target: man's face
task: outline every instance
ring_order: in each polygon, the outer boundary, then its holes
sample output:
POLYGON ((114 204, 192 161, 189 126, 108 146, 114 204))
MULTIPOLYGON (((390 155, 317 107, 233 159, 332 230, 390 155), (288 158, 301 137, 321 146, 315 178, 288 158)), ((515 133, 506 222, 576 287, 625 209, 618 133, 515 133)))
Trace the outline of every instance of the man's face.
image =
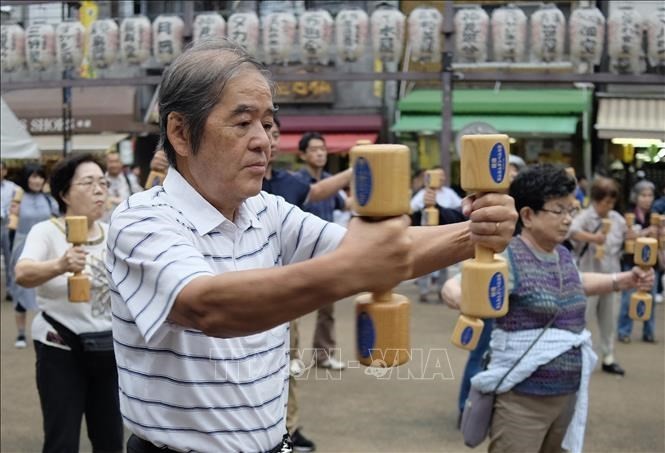
POLYGON ((199 149, 196 155, 187 152, 186 163, 196 188, 206 199, 214 204, 239 204, 247 198, 257 195, 261 189, 267 163, 270 157, 271 143, 270 132, 273 126, 273 106, 271 90, 264 76, 254 69, 240 73, 228 82, 223 92, 221 101, 214 107, 206 121, 199 149))
POLYGON ((112 176, 116 176, 120 174, 123 166, 119 154, 114 153, 106 155, 106 161, 108 174, 112 176))
POLYGON ((325 167, 327 160, 327 149, 324 141, 320 139, 311 139, 305 151, 300 153, 302 160, 310 167, 318 169, 325 167))
POLYGON ((280 131, 276 123, 274 123, 270 131, 271 141, 270 149, 271 151, 269 160, 271 163, 275 161, 280 149, 279 147, 280 139, 280 131))

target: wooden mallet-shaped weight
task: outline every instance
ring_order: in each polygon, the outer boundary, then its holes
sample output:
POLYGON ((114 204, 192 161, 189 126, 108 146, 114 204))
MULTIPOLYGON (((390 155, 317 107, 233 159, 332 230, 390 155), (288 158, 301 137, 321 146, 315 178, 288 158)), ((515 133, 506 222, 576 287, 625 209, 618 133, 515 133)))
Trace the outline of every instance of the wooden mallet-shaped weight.
MULTIPOLYGON (((607 235, 611 228, 611 223, 610 219, 601 219, 601 225, 600 230, 603 234, 607 235)), ((599 245, 596 245, 595 250, 595 258, 599 260, 604 257, 605 247, 604 243, 599 245)))
POLYGON ((155 170, 151 170, 145 183, 145 189, 148 190, 156 186, 163 185, 163 182, 166 176, 165 173, 156 171, 155 170))
MULTIPOLYGON (((657 253, 658 241, 654 238, 650 238, 642 237, 635 240, 634 258, 634 262, 644 270, 647 270, 655 264, 657 259, 657 253)), ((629 310, 629 317, 634 320, 640 320, 645 321, 650 319, 653 305, 653 299, 651 294, 643 291, 637 291, 631 295, 629 310)))
MULTIPOLYGON (((405 145, 355 145, 350 151, 350 164, 353 171, 351 186, 353 201, 352 209, 359 215, 370 218, 399 216, 410 213, 410 150, 405 145)), ((410 302, 406 297, 388 291, 384 293, 361 294, 356 300, 356 332, 357 358, 363 365, 377 367, 390 367, 402 365, 410 359, 410 302)))
MULTIPOLYGON (((67 241, 71 243, 75 246, 81 245, 87 243, 88 233, 88 220, 86 216, 67 216, 65 219, 67 241)), ((90 279, 82 272, 77 272, 68 278, 68 296, 70 302, 88 302, 90 299, 90 279)))
MULTIPOLYGON (((626 223, 627 229, 631 232, 635 222, 635 213, 625 213, 624 216, 626 223)), ((627 254, 633 254, 635 246, 635 239, 626 239, 624 243, 624 252, 627 254)))
MULTIPOLYGON (((424 180, 426 187, 435 191, 437 191, 443 186, 444 173, 442 169, 436 169, 432 170, 426 170, 424 180)), ((432 226, 439 224, 439 211, 435 204, 431 205, 427 205, 423 211, 421 219, 421 225, 432 226)))
MULTIPOLYGON (((451 342, 461 348, 472 350, 476 347, 484 324, 481 318, 496 318, 504 316, 508 310, 508 295, 506 286, 508 281, 508 266, 504 260, 495 258, 492 250, 476 244, 475 249, 475 258, 465 261, 462 265, 462 278, 461 285, 462 297, 460 307, 461 314, 452 333, 451 342)), ((461 140, 461 186, 468 193, 478 193, 506 191, 510 184, 507 172, 509 156, 509 143, 507 135, 498 134, 488 135, 464 135, 461 140)))

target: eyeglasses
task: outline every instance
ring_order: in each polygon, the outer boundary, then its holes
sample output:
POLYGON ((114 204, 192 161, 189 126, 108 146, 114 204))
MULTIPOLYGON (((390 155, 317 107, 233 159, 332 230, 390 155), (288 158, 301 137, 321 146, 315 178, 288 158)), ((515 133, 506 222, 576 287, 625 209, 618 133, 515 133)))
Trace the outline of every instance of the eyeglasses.
POLYGON ((74 185, 80 186, 91 192, 96 184, 103 190, 108 190, 110 186, 110 182, 106 179, 99 179, 95 180, 95 179, 90 178, 71 184, 74 185))
POLYGON ((557 216, 558 217, 563 217, 567 214, 572 217, 575 217, 579 212, 579 208, 575 207, 567 209, 561 208, 557 210, 542 208, 540 209, 543 211, 551 213, 557 216))

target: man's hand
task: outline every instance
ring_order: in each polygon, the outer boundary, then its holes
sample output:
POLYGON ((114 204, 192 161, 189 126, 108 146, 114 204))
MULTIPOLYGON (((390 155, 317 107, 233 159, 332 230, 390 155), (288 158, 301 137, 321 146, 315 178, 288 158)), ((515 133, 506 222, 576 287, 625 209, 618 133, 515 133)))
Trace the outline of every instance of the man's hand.
POLYGON ((473 195, 464 199, 462 203, 463 213, 471 220, 470 229, 472 242, 490 249, 497 253, 504 250, 512 238, 518 216, 515 207, 513 198, 505 194, 491 193, 473 195))
POLYGON ((166 155, 164 150, 157 150, 154 155, 150 163, 150 169, 157 172, 166 173, 168 169, 169 165, 168 159, 166 155))
POLYGON ((350 220, 348 231, 338 250, 344 254, 349 266, 348 270, 360 283, 364 290, 375 292, 384 292, 393 288, 402 281, 409 278, 413 270, 412 241, 407 231, 410 222, 408 216, 401 216, 375 222, 369 222, 356 217, 350 220))
POLYGON ((425 207, 426 206, 435 206, 436 204, 436 191, 433 189, 429 188, 425 188, 424 193, 423 199, 425 207))
POLYGON ((595 244, 598 245, 604 245, 606 241, 606 235, 600 231, 595 233, 591 233, 591 238, 590 242, 595 244))

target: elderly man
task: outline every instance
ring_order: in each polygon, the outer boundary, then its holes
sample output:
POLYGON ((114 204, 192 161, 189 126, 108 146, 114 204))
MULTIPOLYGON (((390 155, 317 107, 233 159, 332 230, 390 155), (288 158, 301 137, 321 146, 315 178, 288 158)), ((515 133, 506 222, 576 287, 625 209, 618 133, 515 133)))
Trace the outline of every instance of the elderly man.
POLYGON ((492 193, 466 203, 471 222, 431 228, 408 228, 406 216, 371 223, 354 218, 347 230, 304 212, 280 198, 260 191, 270 152, 270 135, 274 112, 272 84, 261 64, 239 47, 222 38, 203 40, 179 56, 164 72, 159 97, 161 143, 171 165, 163 185, 132 196, 114 212, 109 233, 107 262, 114 320, 113 329, 123 418, 133 434, 128 442, 129 452, 166 451, 290 451, 284 419, 288 390, 288 321, 360 291, 384 292, 401 281, 470 257, 477 242, 499 252, 508 244, 517 217, 511 197, 492 193))

